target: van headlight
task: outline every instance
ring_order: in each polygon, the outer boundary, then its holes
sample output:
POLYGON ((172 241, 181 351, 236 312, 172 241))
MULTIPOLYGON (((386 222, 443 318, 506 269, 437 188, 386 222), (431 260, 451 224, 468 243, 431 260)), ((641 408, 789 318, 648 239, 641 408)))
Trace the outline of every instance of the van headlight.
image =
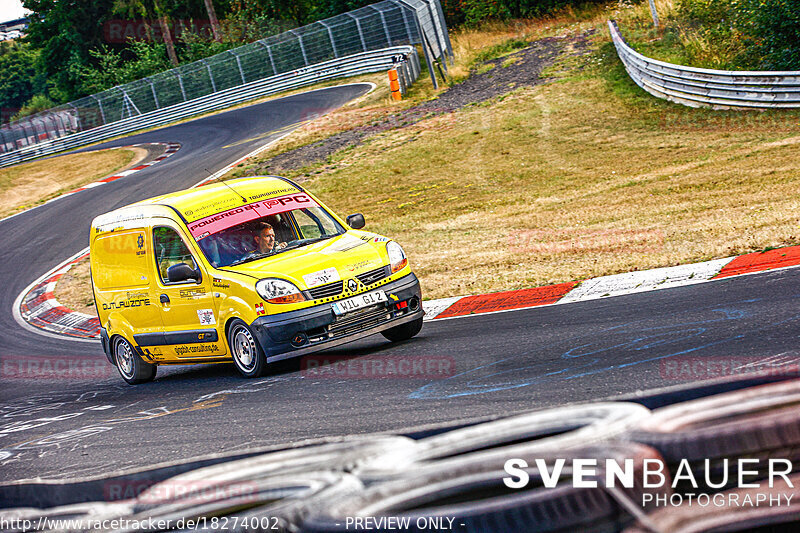
POLYGON ((400 245, 393 241, 389 241, 386 246, 391 268, 391 272, 394 273, 405 267, 408 263, 408 261, 405 253, 400 245))
POLYGON ((302 302, 306 300, 300 289, 290 282, 281 279, 271 278, 266 278, 258 281, 255 286, 257 292, 263 299, 269 303, 278 304, 286 304, 302 302))

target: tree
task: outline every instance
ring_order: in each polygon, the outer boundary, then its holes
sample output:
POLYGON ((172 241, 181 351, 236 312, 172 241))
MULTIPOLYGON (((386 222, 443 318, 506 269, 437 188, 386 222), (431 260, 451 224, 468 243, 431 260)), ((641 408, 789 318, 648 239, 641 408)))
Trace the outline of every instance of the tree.
POLYGON ((7 109, 18 109, 28 102, 37 94, 45 94, 47 89, 46 82, 46 73, 41 70, 39 60, 39 52, 33 49, 26 43, 0 43, 0 95, 0 108, 7 109))
MULTIPOLYGON (((80 67, 92 64, 89 50, 98 48, 105 43, 104 34, 104 23, 113 17, 112 12, 113 0, 24 0, 24 6, 34 12, 30 17, 30 23, 26 40, 33 48, 39 50, 42 69, 52 86, 50 92, 57 100, 66 101, 83 95, 80 67)), ((115 45, 122 49, 124 45, 115 45)))
POLYGON ((213 4, 213 0, 205 0, 205 4, 210 23, 211 25, 214 38, 215 41, 221 41, 221 33, 220 26, 213 4))
POLYGON ((168 56, 173 66, 177 67, 179 63, 171 30, 167 13, 161 6, 158 0, 152 0, 149 2, 145 0, 115 0, 113 8, 115 14, 124 15, 131 17, 142 17, 147 25, 149 35, 151 39, 155 40, 155 36, 148 22, 154 18, 158 21, 160 31, 166 47, 168 56))

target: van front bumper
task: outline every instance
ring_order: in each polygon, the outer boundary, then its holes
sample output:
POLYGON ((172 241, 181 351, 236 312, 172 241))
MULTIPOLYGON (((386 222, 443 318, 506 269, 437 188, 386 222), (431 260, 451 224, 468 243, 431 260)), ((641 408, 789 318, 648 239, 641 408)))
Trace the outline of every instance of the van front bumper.
POLYGON ((251 324, 251 328, 266 356, 268 363, 329 348, 383 331, 422 318, 423 314, 421 291, 418 279, 413 273, 378 288, 390 296, 387 302, 372 306, 339 316, 335 315, 330 303, 322 304, 300 310, 260 317, 251 324))

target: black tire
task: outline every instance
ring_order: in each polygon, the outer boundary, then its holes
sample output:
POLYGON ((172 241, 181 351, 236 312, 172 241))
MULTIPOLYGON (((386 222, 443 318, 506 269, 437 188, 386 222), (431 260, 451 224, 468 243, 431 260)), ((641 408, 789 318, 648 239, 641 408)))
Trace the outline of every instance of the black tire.
POLYGON ((381 332, 385 338, 393 342, 398 342, 407 340, 418 334, 422 327, 423 323, 423 316, 415 320, 381 332))
POLYGON ((228 345, 233 361, 238 371, 246 378, 255 378, 263 375, 267 367, 266 357, 258 342, 247 324, 243 321, 239 319, 234 319, 229 325, 227 337, 228 345))
POLYGON ((124 337, 118 337, 114 340, 113 347, 114 361, 122 378, 128 383, 134 385, 151 381, 155 378, 157 370, 157 365, 146 362, 140 358, 130 343, 124 337))

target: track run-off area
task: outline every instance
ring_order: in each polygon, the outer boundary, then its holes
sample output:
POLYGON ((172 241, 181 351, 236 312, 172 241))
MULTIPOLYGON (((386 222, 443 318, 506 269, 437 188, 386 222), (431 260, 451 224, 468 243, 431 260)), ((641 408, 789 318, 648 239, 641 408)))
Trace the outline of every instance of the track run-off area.
POLYGON ((138 143, 178 143, 182 146, 172 157, 131 176, 54 201, 0 223, 0 364, 20 358, 70 359, 101 369, 91 375, 77 373, 61 379, 37 380, 7 372, 0 375, 0 480, 57 479, 94 475, 213 453, 329 436, 388 431, 402 434, 427 425, 510 414, 581 401, 607 399, 648 389, 682 384, 764 366, 797 368, 800 325, 800 269, 789 268, 675 288, 574 303, 428 322, 416 338, 394 346, 379 335, 317 355, 313 366, 301 359, 279 363, 266 378, 244 381, 230 364, 160 368, 155 382, 129 387, 107 362, 99 343, 44 336, 19 326, 11 313, 15 299, 31 282, 88 245, 89 224, 94 216, 142 199, 191 186, 307 120, 330 111, 369 91, 368 84, 355 84, 309 92, 250 106, 103 144, 100 148, 138 143))

